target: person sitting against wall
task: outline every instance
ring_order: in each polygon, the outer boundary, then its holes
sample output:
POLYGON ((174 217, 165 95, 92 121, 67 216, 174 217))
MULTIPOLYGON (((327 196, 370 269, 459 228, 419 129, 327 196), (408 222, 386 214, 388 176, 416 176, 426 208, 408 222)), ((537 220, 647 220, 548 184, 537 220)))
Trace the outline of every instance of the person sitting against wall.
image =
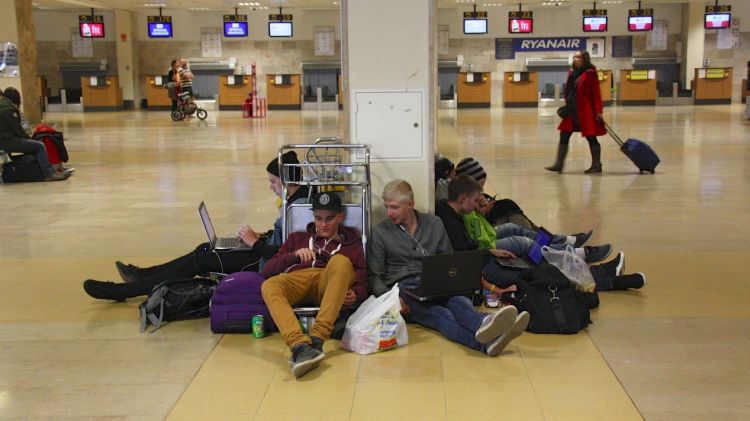
MULTIPOLYGON (((372 230, 368 247, 368 278, 372 292, 379 297, 397 283, 401 290, 415 288, 430 279, 421 279, 422 260, 427 256, 453 252, 447 233, 438 217, 418 212, 414 207, 413 190, 405 180, 393 180, 385 186, 382 195, 387 217, 372 230)), ((526 311, 519 314, 515 307, 509 306, 489 315, 475 311, 471 299, 464 296, 455 296, 438 301, 420 302, 401 292, 401 311, 407 320, 437 331, 450 340, 490 356, 498 356, 509 343, 524 332, 529 322, 529 315, 526 311)))
POLYGON ((368 295, 366 266, 361 235, 357 230, 343 225, 345 214, 341 199, 335 192, 321 192, 312 197, 313 222, 308 225, 306 232, 293 232, 283 244, 276 255, 263 267, 262 275, 268 279, 261 285, 262 296, 276 325, 292 353, 290 360, 291 370, 295 378, 301 377, 317 367, 324 357, 323 342, 329 339, 342 306, 358 306, 368 295), (304 334, 291 306, 311 304, 320 306, 316 319, 308 335, 304 334))
MULTIPOLYGON (((462 217, 473 212, 478 205, 482 192, 482 186, 475 180, 470 177, 462 175, 453 179, 449 186, 449 200, 441 201, 436 209, 436 215, 442 220, 454 251, 476 250, 481 249, 480 243, 472 239, 462 217)), ((627 275, 622 274, 624 266, 624 253, 620 252, 615 258, 610 261, 590 268, 599 291, 613 290, 633 288, 641 288, 645 283, 645 275, 638 273, 627 275)), ((496 286, 503 288, 511 287, 520 279, 521 271, 502 267, 494 258, 513 257, 520 253, 526 253, 528 249, 528 244, 525 249, 515 249, 515 253, 498 248, 486 248, 487 253, 483 270, 485 288, 494 291, 496 286)), ((512 249, 520 242, 508 242, 507 246, 512 249)))
POLYGON ((2 97, 0 97, 0 149, 8 153, 16 152, 35 155, 38 163, 45 177, 45 181, 60 181, 65 180, 70 177, 71 172, 56 172, 49 162, 49 158, 44 143, 32 139, 22 125, 21 114, 21 96, 19 91, 12 87, 4 89, 2 97))
MULTIPOLYGON (((145 268, 117 261, 115 265, 124 283, 106 282, 88 279, 82 285, 87 294, 94 298, 121 301, 134 297, 146 295, 158 284, 169 279, 182 279, 212 272, 229 273, 244 271, 258 271, 264 262, 275 255, 283 241, 282 236, 282 222, 280 217, 275 221, 273 229, 265 233, 257 233, 249 226, 242 227, 237 235, 242 241, 244 247, 227 251, 213 251, 209 243, 201 244, 189 253, 163 264, 145 268)), ((271 190, 278 196, 282 196, 281 175, 276 157, 266 167, 271 190)), ((287 189, 287 203, 307 203, 310 194, 307 186, 290 184, 287 189)), ((294 181, 301 181, 301 171, 298 160, 295 152, 289 151, 282 156, 282 162, 293 166, 283 168, 291 171, 289 178, 294 181)))

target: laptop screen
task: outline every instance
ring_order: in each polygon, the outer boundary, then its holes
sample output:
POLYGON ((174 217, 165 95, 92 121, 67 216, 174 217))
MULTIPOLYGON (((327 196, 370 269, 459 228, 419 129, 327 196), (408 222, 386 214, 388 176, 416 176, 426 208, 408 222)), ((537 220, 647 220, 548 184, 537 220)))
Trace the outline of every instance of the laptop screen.
POLYGON ((548 246, 551 242, 552 238, 552 234, 545 229, 544 228, 540 228, 535 236, 534 241, 530 248, 529 248, 527 256, 534 264, 539 265, 543 257, 542 250, 542 246, 548 246))
POLYGON ((209 216, 204 202, 201 202, 199 209, 199 213, 208 236, 210 244, 213 248, 216 242, 216 236, 215 231, 209 216))

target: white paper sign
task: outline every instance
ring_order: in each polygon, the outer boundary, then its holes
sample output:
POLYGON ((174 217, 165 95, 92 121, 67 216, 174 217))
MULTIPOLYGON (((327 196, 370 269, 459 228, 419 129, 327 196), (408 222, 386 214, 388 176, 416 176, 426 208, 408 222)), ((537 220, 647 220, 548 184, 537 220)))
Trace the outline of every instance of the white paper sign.
POLYGON ((704 69, 699 69, 698 72, 698 78, 703 79, 706 77, 706 70, 704 69))
POLYGON ((474 73, 472 72, 468 72, 466 76, 466 80, 469 84, 470 83, 474 82, 474 73))
POLYGON ((222 57, 222 50, 221 35, 217 29, 215 33, 214 30, 209 29, 201 33, 201 41, 202 57, 222 57))
POLYGON ((90 86, 97 86, 97 76, 90 76, 90 86))
POLYGON ((228 77, 227 75, 227 84, 229 85, 233 85, 235 84, 235 80, 233 75, 229 75, 228 77))
POLYGON ((280 85, 283 84, 283 76, 281 75, 275 75, 275 83, 276 85, 280 85))
POLYGON ((323 27, 313 27, 314 35, 314 42, 315 56, 331 56, 335 55, 335 36, 334 27, 330 26, 323 27))
POLYGON ((513 77, 513 81, 516 82, 520 82, 521 80, 521 73, 519 72, 514 72, 513 77))
POLYGON ((649 70, 648 73, 648 79, 656 79, 656 70, 649 70))
POLYGON ((731 27, 727 29, 719 29, 717 32, 717 49, 735 49, 739 48, 740 32, 740 22, 739 18, 734 17, 736 18, 732 18, 731 27))
POLYGON ((157 86, 163 85, 162 78, 162 76, 155 76, 155 85, 159 85, 157 86))
POLYGON ((663 51, 667 49, 668 31, 668 21, 664 20, 654 21, 653 29, 647 33, 646 40, 646 50, 651 51, 663 51))

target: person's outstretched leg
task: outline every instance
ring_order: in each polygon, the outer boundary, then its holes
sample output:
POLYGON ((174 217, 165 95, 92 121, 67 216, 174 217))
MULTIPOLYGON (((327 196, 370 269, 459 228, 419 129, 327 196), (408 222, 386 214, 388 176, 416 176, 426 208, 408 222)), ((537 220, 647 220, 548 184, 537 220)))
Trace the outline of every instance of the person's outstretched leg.
POLYGON ((560 131, 560 141, 558 147, 557 155, 555 163, 551 166, 544 168, 549 171, 561 173, 564 167, 564 162, 568 152, 569 142, 572 132, 568 132, 560 131))
POLYGON ((588 136, 586 138, 589 144, 590 149, 592 158, 592 166, 583 173, 589 174, 596 173, 602 173, 601 152, 601 146, 595 136, 588 136))

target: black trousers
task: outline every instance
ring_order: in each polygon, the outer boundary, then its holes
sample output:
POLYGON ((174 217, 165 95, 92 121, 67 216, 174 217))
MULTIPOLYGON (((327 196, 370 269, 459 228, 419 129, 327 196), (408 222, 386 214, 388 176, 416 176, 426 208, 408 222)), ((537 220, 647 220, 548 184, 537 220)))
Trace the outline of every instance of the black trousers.
POLYGON ((212 272, 230 273, 244 271, 258 271, 261 256, 251 249, 242 248, 229 251, 212 251, 208 243, 200 244, 194 251, 163 264, 140 269, 140 280, 136 282, 117 284, 117 287, 122 289, 129 298, 141 295, 147 295, 156 285, 167 280, 190 278, 199 275, 205 275, 212 272))

